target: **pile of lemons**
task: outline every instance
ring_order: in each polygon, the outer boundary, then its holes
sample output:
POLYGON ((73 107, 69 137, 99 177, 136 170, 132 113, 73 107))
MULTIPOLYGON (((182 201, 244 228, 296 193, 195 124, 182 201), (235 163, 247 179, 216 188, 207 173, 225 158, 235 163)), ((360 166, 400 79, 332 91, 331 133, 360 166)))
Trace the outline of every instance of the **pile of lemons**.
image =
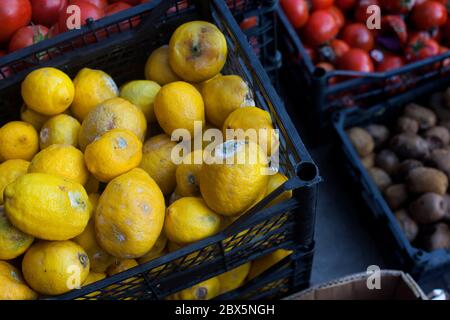
MULTIPOLYGON (((54 68, 41 68, 33 71, 24 79, 21 89, 24 105, 21 111, 21 121, 8 122, 0 128, 0 299, 33 299, 39 296, 58 295, 113 275, 220 232, 234 220, 287 180, 282 174, 266 175, 269 165, 268 156, 278 147, 269 113, 253 105, 251 89, 240 76, 220 74, 227 60, 227 45, 224 35, 212 24, 200 20, 181 25, 173 34, 168 45, 155 49, 145 65, 145 80, 130 81, 119 88, 111 77, 103 71, 86 68, 80 70, 73 80, 62 71, 54 68), (192 160, 197 154, 203 159, 244 157, 244 163, 229 164, 218 161, 198 163, 187 161, 177 165, 173 160, 173 151, 179 143, 170 137, 179 128, 195 135, 195 121, 205 128, 232 129, 257 129, 267 133, 254 139, 225 141, 208 154, 201 147, 184 156, 192 160), (256 150, 256 161, 248 161, 251 150, 256 150), (261 148, 262 143, 269 146, 268 151, 261 148)), ((171 296, 175 299, 208 299, 238 287, 247 279, 254 277, 288 254, 286 250, 279 250, 267 257, 240 267, 171 296)), ((291 192, 285 192, 273 204, 291 197, 291 192)))

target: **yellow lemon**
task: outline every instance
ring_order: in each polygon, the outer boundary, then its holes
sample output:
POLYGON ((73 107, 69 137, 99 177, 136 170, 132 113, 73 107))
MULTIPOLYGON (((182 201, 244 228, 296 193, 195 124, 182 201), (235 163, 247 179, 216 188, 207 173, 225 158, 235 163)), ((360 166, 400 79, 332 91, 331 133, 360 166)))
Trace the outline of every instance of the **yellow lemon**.
POLYGON ((194 126, 195 122, 199 122, 203 126, 205 123, 205 116, 204 105, 202 97, 196 88, 187 82, 178 81, 164 85, 157 94, 154 103, 154 111, 159 124, 166 133, 170 136, 176 129, 184 129, 188 131, 192 138, 194 135, 194 126))
POLYGON ((221 217, 206 206, 205 202, 201 198, 189 197, 185 197, 176 201, 167 208, 166 213, 166 218, 164 224, 164 230, 166 235, 169 240, 179 244, 186 244, 195 242, 203 239, 215 234, 220 231, 221 223, 221 217))
POLYGON ((197 150, 187 155, 183 160, 183 163, 177 166, 176 173, 177 193, 181 196, 197 196, 200 194, 199 185, 199 175, 201 170, 203 159, 203 150, 197 150))
POLYGON ((83 154, 81 151, 70 145, 53 144, 39 152, 32 160, 28 170, 29 173, 44 173, 57 175, 63 178, 69 179, 82 185, 86 183, 89 173, 86 167, 83 154))
POLYGON ((6 124, 0 128, 0 161, 4 160, 15 159, 31 160, 36 153, 38 152, 39 148, 38 135, 33 126, 28 123, 20 121, 13 121, 6 124))
POLYGON ((99 189, 99 181, 91 174, 89 174, 88 179, 84 186, 87 193, 97 193, 99 189))
POLYGON ((10 260, 16 258, 22 254, 30 247, 34 240, 35 239, 31 236, 22 232, 12 225, 7 218, 4 212, 3 207, 0 207, 0 260, 10 260))
POLYGON ((144 141, 147 126, 147 122, 144 115, 140 109, 126 100, 121 98, 112 98, 100 104, 91 111, 85 119, 82 124, 79 136, 79 145, 82 151, 86 148, 86 146, 108 131, 116 128, 121 129, 127 129, 133 132, 142 141, 144 141))
POLYGON ((32 300, 37 299, 37 294, 26 284, 20 271, 10 264, 4 261, 0 261, 0 300, 32 300))
POLYGON ((220 283, 220 295, 225 293, 236 289, 241 286, 244 282, 250 270, 251 263, 249 262, 222 274, 217 277, 220 283))
POLYGON ((203 84, 201 93, 204 100, 206 117, 208 121, 217 127, 222 128, 224 122, 231 112, 242 107, 254 105, 254 103, 251 97, 251 92, 247 84, 240 76, 234 75, 228 75, 224 76, 220 76, 210 80, 203 84))
POLYGON ((216 276, 205 281, 199 283, 189 288, 180 291, 177 295, 178 300, 209 300, 214 298, 219 295, 220 291, 220 282, 216 276))
POLYGON ((89 273, 89 259, 82 247, 71 241, 41 241, 33 245, 26 253, 22 262, 22 270, 26 281, 37 292, 48 295, 56 295, 65 293, 81 286, 85 281, 89 273))
POLYGON ((292 251, 283 249, 278 249, 273 252, 255 260, 252 262, 248 278, 250 280, 255 278, 274 265, 292 253, 292 251))
POLYGON ((152 52, 147 61, 145 67, 145 78, 156 82, 161 86, 171 82, 173 82, 181 80, 173 71, 169 63, 169 48, 166 44, 157 49, 152 52))
POLYGON ((244 107, 235 110, 227 117, 223 125, 223 135, 229 139, 233 138, 226 135, 229 129, 231 134, 237 135, 239 137, 240 133, 235 130, 242 129, 242 135, 241 139, 251 139, 259 144, 261 148, 265 151, 268 156, 270 156, 278 149, 279 143, 276 132, 273 127, 271 118, 269 113, 266 111, 256 107, 244 107))
POLYGON ((152 249, 144 255, 137 260, 140 264, 150 261, 161 256, 165 254, 165 250, 167 245, 167 238, 164 233, 165 232, 162 232, 155 243, 152 249))
POLYGON ((124 98, 135 105, 141 109, 145 116, 148 122, 155 122, 156 118, 154 112, 154 101, 157 94, 161 88, 159 84, 153 81, 143 80, 138 80, 129 82, 123 86, 120 90, 120 97, 124 98))
POLYGON ((35 70, 28 74, 22 83, 21 90, 23 100, 28 107, 39 113, 46 115, 55 115, 63 112, 70 106, 74 99, 75 89, 73 82, 65 73, 55 68, 47 67, 35 70))
POLYGON ((44 149, 53 144, 71 145, 77 148, 78 144, 78 137, 81 126, 79 122, 74 118, 68 115, 64 114, 60 114, 51 118, 44 123, 40 131, 40 148, 44 149))
POLYGON ((172 35, 169 44, 169 62, 172 69, 177 75, 186 81, 198 83, 210 79, 221 71, 227 59, 227 45, 225 37, 219 29, 214 25, 205 21, 191 21, 179 26, 172 35))
POLYGON ((96 239, 95 227, 94 223, 94 219, 91 219, 86 227, 83 232, 72 240, 81 246, 86 252, 89 258, 90 264, 90 269, 95 272, 104 273, 110 265, 114 262, 115 258, 109 254, 104 250, 100 247, 96 239))
POLYGON ((107 272, 108 276, 112 276, 119 273, 123 272, 134 267, 138 265, 137 261, 134 259, 116 259, 112 265, 108 268, 107 272))
POLYGON ((3 192, 6 186, 10 183, 15 181, 19 177, 27 173, 30 162, 20 159, 15 159, 13 160, 8 160, 0 164, 0 205, 4 204, 3 203, 3 192))
POLYGON ((164 195, 168 195, 175 189, 176 183, 176 177, 175 179, 177 165, 171 160, 172 150, 178 143, 171 141, 170 137, 165 134, 161 134, 150 138, 144 143, 142 160, 140 166, 143 169, 149 174, 152 179, 157 183, 164 195))
POLYGON ((23 104, 20 111, 20 118, 21 120, 30 124, 38 131, 40 130, 42 126, 51 116, 41 114, 29 108, 24 104, 23 104))
MULTIPOLYGON (((278 187, 285 183, 288 179, 286 176, 281 173, 277 173, 273 175, 269 175, 269 177, 266 192, 266 196, 268 196, 271 192, 275 191, 278 187)), ((292 198, 292 190, 289 190, 284 192, 269 203, 267 206, 272 206, 285 200, 292 198)))
POLYGON ((163 227, 165 211, 165 203, 163 195, 161 191, 157 185, 144 170, 136 168, 112 180, 107 186, 100 198, 96 212, 94 216, 97 239, 101 247, 114 256, 120 258, 136 258, 144 255, 152 249, 161 233, 163 227))
POLYGON ((136 167, 140 164, 142 157, 142 142, 138 139, 134 133, 128 130, 120 129, 114 129, 105 133, 97 140, 87 146, 84 155, 86 164, 89 171, 93 174, 95 178, 102 182, 108 182, 118 176, 136 167))
POLYGON ((73 181, 61 178, 55 175, 39 173, 28 173, 7 186, 4 191, 5 211, 8 218, 14 226, 26 233, 41 239, 50 240, 68 240, 82 233, 88 222, 92 207, 83 186, 73 181))
POLYGON ((89 272, 88 276, 82 285, 82 287, 84 287, 96 282, 100 281, 106 278, 106 274, 105 273, 95 272, 91 272, 93 271, 89 272))
POLYGON ((96 107, 99 104, 107 100, 118 96, 119 90, 113 79, 106 73, 100 70, 96 70, 87 68, 84 68, 78 72, 73 82, 75 87, 75 94, 71 108, 72 113, 78 120, 83 121, 90 111, 96 107))
POLYGON ((205 155, 205 161, 200 172, 200 190, 204 200, 211 209, 220 214, 228 216, 235 216, 241 214, 251 206, 258 198, 265 191, 268 179, 268 163, 266 155, 258 145, 252 141, 231 140, 217 146, 210 154, 205 155))

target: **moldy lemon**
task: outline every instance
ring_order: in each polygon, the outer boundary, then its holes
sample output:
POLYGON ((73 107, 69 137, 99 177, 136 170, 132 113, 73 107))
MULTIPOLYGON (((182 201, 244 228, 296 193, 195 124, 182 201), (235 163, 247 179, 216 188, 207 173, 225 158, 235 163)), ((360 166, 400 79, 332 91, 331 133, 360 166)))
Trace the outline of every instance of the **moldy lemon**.
POLYGON ((78 137, 81 126, 79 122, 74 118, 68 115, 64 114, 60 114, 51 118, 44 123, 40 131, 39 138, 40 136, 40 148, 44 149, 53 144, 60 144, 71 145, 77 148, 78 144, 78 137))
POLYGON ((34 240, 32 236, 24 233, 12 225, 7 218, 4 212, 3 207, 0 207, 0 260, 8 260, 16 258, 22 254, 30 247, 34 240))

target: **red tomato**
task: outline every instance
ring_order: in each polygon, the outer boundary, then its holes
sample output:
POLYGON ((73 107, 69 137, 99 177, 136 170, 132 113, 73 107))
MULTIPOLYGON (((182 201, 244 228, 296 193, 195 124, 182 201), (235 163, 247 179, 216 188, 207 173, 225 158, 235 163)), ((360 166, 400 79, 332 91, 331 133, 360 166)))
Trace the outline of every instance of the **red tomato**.
POLYGON ((34 25, 30 26, 26 26, 21 28, 15 32, 10 41, 8 48, 8 52, 13 52, 32 45, 41 41, 45 40, 49 31, 47 27, 40 25, 34 25))
POLYGON ((408 42, 407 46, 405 50, 407 60, 412 61, 416 61, 425 59, 439 54, 440 48, 439 44, 435 40, 431 39, 429 35, 425 33, 417 33, 410 38, 408 42))
POLYGON ((377 65, 376 70, 378 72, 384 72, 399 68, 403 66, 404 65, 404 61, 401 57, 393 55, 386 55, 382 61, 377 65))
MULTIPOLYGON (((132 6, 133 6, 137 5, 141 3, 141 0, 110 0, 108 1, 112 4, 113 3, 120 2, 124 2, 132 6)), ((147 2, 151 2, 149 1, 142 1, 142 3, 147 2)))
POLYGON ((328 41, 334 38, 337 34, 339 30, 336 22, 334 17, 328 12, 324 10, 319 10, 313 12, 307 22, 304 29, 305 34, 311 44, 315 46, 323 44, 328 41))
POLYGON ((336 22, 339 29, 340 29, 344 26, 345 22, 345 18, 343 13, 342 12, 339 8, 335 6, 332 6, 326 10, 334 17, 334 18, 336 22))
MULTIPOLYGON (((80 8, 81 14, 81 25, 85 25, 88 18, 91 18, 95 20, 101 19, 104 15, 104 11, 95 6, 82 0, 73 0, 70 4, 76 5, 80 8)), ((59 17, 59 28, 60 32, 64 32, 69 30, 67 26, 67 20, 70 18, 71 14, 67 13, 67 8, 68 7, 64 8, 59 17)))
POLYGON ((281 5, 287 17, 291 23, 295 28, 299 28, 303 27, 306 23, 309 17, 309 10, 308 3, 304 0, 281 0, 281 5))
POLYGON ((399 40, 402 45, 405 44, 408 38, 407 26, 401 16, 395 15, 388 15, 381 18, 381 34, 394 35, 399 40))
POLYGON ((59 13, 62 9, 66 7, 68 3, 68 0, 30 0, 32 8, 32 20, 34 23, 43 25, 49 27, 56 23, 58 20, 59 13))
POLYGON ((339 8, 344 11, 349 11, 347 10, 353 9, 356 4, 357 0, 335 0, 335 5, 339 8))
MULTIPOLYGON (((100 9, 105 10, 108 5, 108 1, 106 0, 81 0, 87 2, 99 8, 100 9)), ((71 3, 75 1, 74 0, 70 0, 71 3)), ((79 0, 75 0, 77 1, 79 0)))
POLYGON ((353 23, 345 26, 341 34, 341 38, 351 47, 358 48, 362 49, 368 52, 373 49, 374 45, 374 39, 372 34, 363 23, 353 23))
POLYGON ((339 39, 334 39, 330 42, 330 46, 333 51, 336 61, 342 57, 346 52, 350 50, 350 46, 344 41, 339 39))
POLYGON ((335 0, 310 0, 311 4, 313 10, 322 10, 327 9, 333 5, 334 1, 335 0))
POLYGON ((381 0, 382 9, 391 13, 400 14, 404 14, 410 11, 414 6, 416 1, 412 0, 383 0, 382 2, 381 0))
POLYGON ((339 69, 354 71, 363 72, 373 72, 374 70, 373 62, 367 52, 361 49, 357 48, 352 48, 343 55, 341 59, 339 59, 338 64, 339 69))
POLYGON ((369 18, 369 14, 367 12, 368 7, 372 5, 376 5, 379 6, 379 4, 378 0, 360 0, 355 9, 355 18, 357 22, 366 23, 368 18, 369 18))
POLYGON ((2 0, 0 6, 0 43, 3 43, 9 40, 12 35, 19 29, 24 26, 28 25, 31 19, 31 5, 29 0, 2 0))
POLYGON ((105 16, 108 16, 124 10, 131 8, 131 5, 128 4, 123 2, 117 2, 107 6, 105 12, 105 16))
POLYGON ((258 16, 252 16, 244 19, 240 24, 240 28, 243 30, 247 30, 252 28, 256 26, 257 26, 259 21, 258 16))
POLYGON ((439 27, 445 24, 447 20, 447 11, 445 6, 440 3, 436 1, 426 1, 419 5, 414 6, 411 18, 417 28, 421 30, 427 30, 435 27, 439 27))

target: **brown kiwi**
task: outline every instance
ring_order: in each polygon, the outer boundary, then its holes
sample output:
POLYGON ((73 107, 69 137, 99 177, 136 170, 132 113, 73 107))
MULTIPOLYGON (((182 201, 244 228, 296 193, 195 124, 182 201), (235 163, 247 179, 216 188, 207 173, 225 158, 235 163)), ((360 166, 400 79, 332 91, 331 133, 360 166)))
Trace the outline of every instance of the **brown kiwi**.
POLYGON ((373 152, 375 146, 374 141, 371 135, 365 130, 359 127, 355 127, 348 130, 347 133, 352 144, 360 157, 364 157, 368 155, 373 152))
POLYGON ((399 210, 394 213, 397 220, 406 237, 410 242, 414 241, 417 236, 419 232, 419 229, 417 223, 410 217, 405 209, 400 209, 402 210, 399 210))
POLYGON ((421 130, 425 130, 435 126, 437 122, 437 118, 435 113, 430 109, 419 105, 415 103, 410 103, 405 107, 404 112, 404 116, 411 118, 417 121, 421 130))
POLYGON ((420 223, 427 224, 434 223, 439 221, 445 216, 447 209, 447 203, 442 195, 430 192, 424 194, 410 204, 408 211, 412 218, 416 221, 420 223))
POLYGON ((375 167, 373 167, 367 170, 374 182, 377 186, 382 192, 393 183, 390 177, 383 169, 375 167))
POLYGON ((433 168, 425 167, 419 167, 411 170, 407 178, 407 184, 409 192, 417 194, 432 192, 442 195, 446 193, 448 186, 448 178, 443 172, 433 168))

